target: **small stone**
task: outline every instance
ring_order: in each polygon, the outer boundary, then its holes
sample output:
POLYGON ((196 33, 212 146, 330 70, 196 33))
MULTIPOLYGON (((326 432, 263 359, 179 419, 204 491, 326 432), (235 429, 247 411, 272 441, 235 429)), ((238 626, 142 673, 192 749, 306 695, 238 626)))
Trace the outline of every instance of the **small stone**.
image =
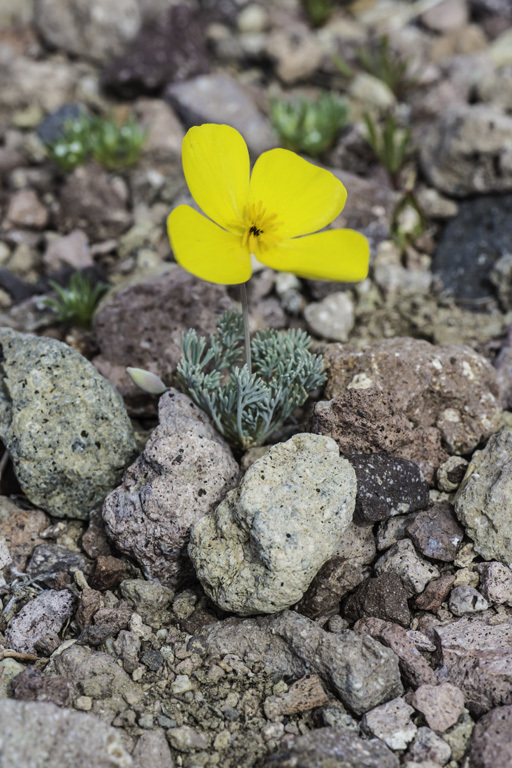
POLYGON ((307 305, 304 314, 310 332, 321 338, 333 341, 346 342, 355 322, 355 313, 353 301, 349 293, 341 291, 330 295, 318 303, 313 302, 307 305))
POLYGON ((275 29, 269 37, 266 46, 266 52, 268 56, 274 63, 277 75, 284 84, 290 85, 310 77, 318 69, 324 54, 320 40, 304 25, 296 23, 280 29, 275 29))
POLYGON ((477 564, 476 568, 480 574, 480 591, 484 598, 492 604, 497 605, 504 605, 512 606, 512 570, 501 563, 494 561, 495 562, 481 563, 477 564))
POLYGON ((424 12, 421 16, 421 22, 434 32, 448 32, 459 29, 467 24, 469 20, 468 9, 466 0, 443 0, 443 2, 439 3, 433 8, 424 12))
POLYGON ((375 616, 379 618, 401 624, 405 627, 409 626, 411 617, 407 603, 407 594, 398 575, 394 572, 389 572, 363 582, 346 600, 343 607, 343 615, 352 621, 365 617, 375 616))
POLYGON ((48 222, 48 213, 46 209, 39 200, 35 191, 31 189, 24 189, 12 194, 6 214, 7 219, 13 226, 26 227, 30 229, 44 229, 48 222))
POLYGON ((405 702, 403 698, 396 698, 366 713, 361 722, 362 731, 368 735, 372 735, 384 741, 389 748, 395 750, 404 750, 416 734, 417 728, 411 720, 411 716, 414 712, 413 708, 405 702))
POLYGON ((310 710, 324 705, 330 700, 330 696, 325 691, 321 680, 318 675, 309 675, 305 676, 291 685, 288 691, 277 696, 270 697, 271 701, 267 699, 264 705, 265 714, 269 717, 268 711, 271 709, 274 717, 268 719, 274 719, 275 716, 290 715, 310 710))
POLYGON ((82 270, 88 267, 92 267, 94 263, 90 253, 88 238, 82 230, 78 229, 73 231, 66 235, 57 237, 49 242, 43 257, 43 262, 48 272, 53 272, 65 268, 70 268, 76 270, 82 270))
POLYGON ((171 684, 171 689, 174 694, 181 694, 194 689, 194 685, 192 681, 188 675, 177 675, 175 680, 171 684))
POLYGON ((56 587, 57 583, 64 586, 63 581, 70 585, 73 581, 75 572, 80 571, 88 576, 91 571, 91 565, 85 557, 80 553, 54 543, 46 542, 35 547, 27 566, 26 573, 33 578, 37 577, 50 587, 56 587))
POLYGON ((438 568, 419 556, 416 551, 413 544, 408 540, 402 540, 393 545, 375 564, 375 573, 380 574, 391 571, 396 573, 401 579, 403 585, 410 596, 421 593, 429 582, 441 575, 438 568))
POLYGON ((45 590, 25 605, 18 614, 11 619, 7 627, 6 638, 10 648, 23 653, 34 653, 36 642, 51 633, 58 633, 62 628, 65 622, 73 615, 75 600, 74 596, 67 590, 56 591, 52 590, 45 590))
POLYGON ((353 100, 358 103, 362 110, 367 109, 380 110, 384 111, 394 107, 396 99, 389 87, 382 80, 377 77, 367 73, 359 73, 351 80, 348 93, 353 100))
POLYGON ((86 712, 91 710, 93 705, 93 701, 91 697, 87 696, 78 696, 73 703, 74 708, 80 711, 84 711, 86 712))
POLYGON ((453 562, 464 536, 464 531, 455 518, 452 505, 447 502, 439 502, 434 504, 428 509, 420 512, 406 528, 407 535, 411 538, 416 548, 425 556, 445 562, 453 562))
POLYGON ((442 683, 438 685, 421 684, 413 694, 410 701, 413 707, 423 714, 428 725, 434 732, 443 733, 457 723, 464 705, 464 696, 461 690, 450 683, 442 683))
POLYGON ((450 610, 454 615, 459 616, 470 613, 474 613, 488 609, 488 602, 475 588, 469 585, 460 585, 454 587, 450 594, 448 605, 450 610))
POLYGON ((438 469, 436 477, 439 490, 449 493, 457 490, 461 483, 465 474, 469 462, 462 457, 454 455, 449 457, 438 469))
POLYGON ((512 742, 510 738, 512 723, 512 706, 499 707, 484 715, 475 726, 469 746, 469 765, 473 768, 508 768, 512 761, 512 742))
POLYGON ((418 610, 431 611, 435 613, 441 606, 444 601, 447 597, 454 583, 455 577, 449 573, 444 573, 439 578, 433 580, 428 583, 425 589, 415 600, 414 605, 418 610))
POLYGON ((139 655, 141 647, 141 640, 135 633, 121 629, 114 643, 114 648, 116 652, 122 659, 124 669, 128 674, 132 674, 136 670, 139 665, 139 655))
POLYGON ((99 555, 96 560, 96 565, 90 581, 91 588, 101 591, 112 590, 116 588, 122 581, 127 569, 127 563, 115 557, 99 555))
POLYGON ((11 689, 14 699, 22 701, 30 701, 49 702, 61 707, 65 707, 70 697, 72 685, 68 679, 59 675, 44 675, 36 668, 30 667, 23 670, 21 673, 11 680, 11 689))
POLYGON ((205 734, 198 731, 188 726, 183 726, 175 728, 167 729, 166 736, 171 746, 178 751, 187 753, 196 750, 208 748, 208 740, 205 734))
POLYGON ((430 728, 424 727, 419 727, 414 739, 407 753, 407 757, 415 761, 424 766, 425 762, 431 761, 434 766, 440 765, 444 766, 449 760, 451 756, 451 750, 448 744, 430 728))
POLYGON ((174 763, 167 740, 164 734, 158 730, 145 732, 140 736, 132 753, 133 763, 133 768, 169 768, 174 768, 174 763))

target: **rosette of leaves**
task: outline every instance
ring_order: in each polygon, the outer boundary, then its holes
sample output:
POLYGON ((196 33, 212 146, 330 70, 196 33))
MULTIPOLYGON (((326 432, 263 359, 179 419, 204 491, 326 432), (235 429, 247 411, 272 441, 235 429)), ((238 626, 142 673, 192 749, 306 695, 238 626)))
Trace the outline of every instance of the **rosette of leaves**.
POLYGON ((252 372, 241 363, 244 334, 242 314, 227 310, 219 320, 216 333, 211 336, 209 345, 204 337, 198 338, 195 330, 190 330, 182 337, 183 355, 178 365, 175 384, 210 416, 216 428, 230 443, 243 450, 263 444, 271 434, 284 423, 294 410, 305 402, 309 393, 324 383, 323 365, 321 357, 310 353, 311 338, 302 330, 280 331, 272 329, 257 332, 251 342, 252 372))
POLYGON ((324 92, 314 102, 303 97, 299 97, 289 100, 274 100, 271 104, 271 121, 285 148, 298 152, 303 152, 313 157, 317 156, 331 147, 334 143, 340 131, 348 123, 348 107, 346 102, 335 94, 324 92))
POLYGON ((100 298, 109 288, 107 284, 100 282, 94 283, 90 275, 77 271, 71 277, 67 286, 62 286, 54 281, 49 281, 49 285, 55 290, 56 297, 45 297, 42 301, 45 305, 50 307, 55 313, 56 319, 66 325, 70 325, 90 330, 94 311, 100 298))

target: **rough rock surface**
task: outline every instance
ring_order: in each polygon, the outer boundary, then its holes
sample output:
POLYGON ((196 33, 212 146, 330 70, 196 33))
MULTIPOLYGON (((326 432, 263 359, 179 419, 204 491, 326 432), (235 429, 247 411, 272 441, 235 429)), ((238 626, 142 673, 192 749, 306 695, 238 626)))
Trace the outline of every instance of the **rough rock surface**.
POLYGON ((437 567, 418 555, 411 541, 404 539, 399 541, 388 550, 375 564, 375 570, 378 575, 389 572, 394 572, 399 575, 409 596, 422 592, 430 580, 440 577, 440 573, 437 567))
POLYGON ((439 657, 446 678, 463 691, 467 707, 472 713, 479 715, 497 706, 512 703, 512 623, 508 622, 494 626, 477 617, 465 617, 443 626, 437 626, 433 629, 439 657))
POLYGON ((376 388, 392 397, 395 410, 405 416, 414 427, 414 440, 409 444, 388 452, 418 462, 426 478, 432 478, 433 470, 445 461, 448 453, 467 454, 499 428, 501 411, 497 401, 498 393, 495 371, 487 361, 467 346, 449 345, 435 346, 424 340, 405 338, 396 338, 382 341, 364 350, 334 344, 325 346, 324 357, 327 373, 326 398, 334 398, 352 389, 365 389, 376 388))
POLYGON ((0 436, 10 454, 19 483, 31 502, 57 517, 87 518, 89 513, 118 482, 123 470, 135 453, 135 442, 131 425, 119 394, 79 353, 57 340, 36 337, 2 328, 0 332, 3 384, 0 402, 0 436))
POLYGON ((347 630, 334 634, 326 632, 314 622, 294 612, 286 611, 274 617, 259 617, 255 619, 230 619, 215 624, 203 630, 200 641, 211 655, 235 654, 243 659, 246 655, 262 661, 269 671, 299 678, 308 670, 318 674, 327 685, 334 688, 341 701, 354 712, 360 714, 401 694, 402 690, 398 668, 398 660, 396 654, 367 635, 347 630))
POLYGON ((372 735, 384 741, 389 748, 395 750, 404 750, 414 737, 417 731, 417 727, 411 720, 411 716, 414 712, 413 707, 406 703, 403 698, 399 697, 383 704, 366 713, 361 722, 361 728, 364 733, 372 735))
POLYGON ((512 606, 512 570, 501 563, 493 561, 481 563, 476 566, 480 574, 480 591, 485 598, 491 603, 495 605, 504 605, 512 606))
POLYGON ((413 542, 416 548, 424 555, 433 559, 451 563, 455 558, 464 536, 464 532, 454 516, 452 506, 447 502, 437 502, 427 509, 418 513, 411 523, 407 525, 406 532, 413 542))
POLYGON ((350 454, 346 456, 355 470, 357 481, 357 489, 355 513, 357 521, 371 523, 425 508, 429 502, 429 489, 417 464, 403 459, 381 455, 350 454))
MULTIPOLYGON (((202 281, 177 266, 158 278, 121 290, 109 299, 96 315, 94 323, 95 336, 101 353, 93 362, 101 372, 115 384, 132 410, 144 412, 149 397, 135 386, 126 372, 126 366, 139 367, 157 373, 165 383, 170 383, 182 353, 181 334, 194 327, 199 336, 208 336, 215 331, 219 315, 225 310, 233 306, 223 286, 202 281)), ((152 413, 155 407, 151 404, 152 413)))
POLYGON ((436 686, 425 684, 418 687, 411 697, 411 703, 415 709, 422 713, 429 727, 436 732, 443 733, 456 724, 464 706, 464 695, 460 689, 449 683, 442 683, 436 686))
POLYGON ((185 553, 191 527, 204 515, 211 512, 238 480, 239 469, 227 444, 214 429, 208 417, 185 395, 167 392, 159 400, 159 425, 152 434, 142 454, 126 471, 122 484, 106 498, 103 510, 103 516, 108 533, 119 549, 135 558, 148 578, 157 579, 169 586, 175 585, 191 569, 185 553))
POLYGON ((355 319, 354 303, 350 296, 347 292, 340 291, 329 295, 320 302, 308 304, 304 312, 304 316, 310 331, 320 338, 338 342, 346 342, 354 325, 355 319))
POLYGON ((277 145, 277 141, 267 122, 256 106, 245 88, 232 78, 222 74, 212 74, 199 76, 186 82, 172 85, 166 90, 166 97, 188 127, 205 123, 226 123, 239 131, 247 142, 250 152, 257 155, 277 145))
POLYGON ((6 634, 6 638, 10 647, 16 651, 24 653, 35 653, 35 643, 51 634, 58 633, 64 624, 73 614, 75 599, 71 592, 67 590, 46 590, 27 603, 18 614, 13 617, 9 623, 6 634))
POLYGON ((484 449, 474 453, 456 497, 455 504, 455 511, 467 534, 474 542, 475 550, 487 560, 499 560, 511 568, 512 566, 512 430, 507 429, 491 437, 484 449))
POLYGON ((36 6, 37 11, 35 18, 37 29, 47 44, 53 48, 61 49, 73 55, 83 56, 100 62, 113 55, 121 52, 124 47, 138 32, 141 24, 140 4, 135 0, 120 0, 115 7, 107 5, 101 0, 40 0, 36 6))
POLYGON ((495 708, 483 716, 477 724, 473 732, 469 748, 469 768, 508 768, 512 763, 512 741, 510 737, 512 726, 512 705, 495 708))
POLYGON ((208 71, 209 66, 204 37, 204 32, 197 10, 184 3, 177 3, 161 14, 152 25, 145 29, 134 39, 126 52, 108 63, 102 73, 102 82, 107 89, 123 99, 130 99, 143 94, 154 94, 160 92, 169 82, 179 82, 208 71))
POLYGON ((7 497, 0 497, 0 524, 1 534, 5 539, 10 555, 17 570, 25 570, 27 560, 36 546, 43 543, 40 533, 49 525, 49 519, 43 511, 31 509, 27 510, 20 507, 7 497))
POLYGON ((127 188, 93 161, 85 165, 77 167, 67 178, 61 189, 57 218, 59 226, 67 232, 78 229, 83 230, 91 242, 95 242, 118 237, 129 228, 132 222, 132 217, 127 208, 127 188))
POLYGON ((371 578, 362 583, 346 600, 343 607, 343 615, 352 621, 365 617, 375 616, 384 620, 398 623, 406 627, 410 624, 411 616, 407 602, 407 594, 398 575, 393 572, 387 572, 375 578, 371 578))
POLYGON ((380 739, 364 740, 358 737, 356 733, 346 728, 322 728, 310 732, 295 739, 291 747, 282 749, 267 758, 263 768, 321 768, 398 768, 398 759, 380 739))
POLYGON ((427 134, 422 144, 420 157, 423 170, 428 180, 437 188, 450 195, 463 196, 512 190, 512 149, 508 141, 512 127, 512 119, 498 110, 486 105, 454 105, 446 109, 427 134))
POLYGON ((17 768, 21 766, 31 766, 37 768, 50 764, 64 768, 131 768, 134 762, 123 746, 118 731, 110 727, 95 716, 58 707, 53 704, 25 702, 2 699, 0 703, 0 717, 2 724, 0 735, 0 752, 3 768, 17 768))
POLYGON ((230 492, 214 513, 201 519, 192 530, 188 551, 200 580, 209 597, 222 608, 244 616, 259 613, 274 613, 289 607, 300 600, 316 573, 335 553, 338 542, 351 521, 355 504, 356 482, 355 474, 349 462, 340 456, 336 443, 329 438, 307 434, 299 434, 273 447, 249 468, 238 488, 230 492))

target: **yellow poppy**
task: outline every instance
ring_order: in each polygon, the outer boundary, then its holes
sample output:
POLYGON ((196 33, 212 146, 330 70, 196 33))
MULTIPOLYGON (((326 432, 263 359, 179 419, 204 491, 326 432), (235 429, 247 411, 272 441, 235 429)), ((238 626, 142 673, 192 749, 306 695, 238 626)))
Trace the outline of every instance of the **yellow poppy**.
POLYGON ((182 152, 184 174, 191 193, 206 217, 187 205, 179 205, 168 217, 168 233, 177 262, 189 272, 207 281, 223 284, 245 283, 251 276, 251 253, 264 265, 276 270, 290 272, 305 278, 355 282, 365 278, 368 270, 369 250, 367 239, 358 232, 347 229, 335 229, 319 232, 337 217, 343 208, 347 194, 343 184, 331 173, 310 163, 291 151, 283 149, 273 149, 262 154, 256 162, 251 175, 248 149, 242 136, 233 128, 227 125, 206 124, 190 129, 184 138, 182 152))

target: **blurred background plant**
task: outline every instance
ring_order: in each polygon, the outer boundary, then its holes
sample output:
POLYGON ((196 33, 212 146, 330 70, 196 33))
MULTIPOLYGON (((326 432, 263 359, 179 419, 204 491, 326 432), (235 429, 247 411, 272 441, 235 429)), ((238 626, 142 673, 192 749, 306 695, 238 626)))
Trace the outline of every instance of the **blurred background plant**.
POLYGON ((121 170, 137 163, 147 138, 147 131, 143 130, 132 116, 123 122, 119 122, 113 117, 99 117, 83 112, 82 114, 65 122, 60 136, 54 140, 45 144, 49 155, 63 173, 68 173, 92 157, 107 170, 121 170))
POLYGON ((407 159, 412 131, 408 128, 400 128, 394 116, 388 113, 381 122, 377 120, 366 112, 363 116, 366 130, 364 138, 371 148, 376 158, 386 171, 394 189, 400 189, 400 175, 407 159))
MULTIPOLYGON (((357 62, 365 72, 384 82, 398 100, 403 100, 407 94, 415 85, 417 80, 412 76, 410 61, 392 51, 388 37, 384 36, 370 43, 365 48, 359 47, 356 56, 357 62)), ((344 80, 351 80, 357 73, 355 67, 350 64, 339 54, 333 54, 332 59, 333 63, 344 80)))
POLYGON ((338 95, 326 92, 322 92, 317 99, 313 101, 302 96, 290 100, 276 99, 271 102, 271 121, 284 147, 296 152, 303 152, 313 157, 317 157, 332 146, 343 127, 348 124, 348 106, 345 100, 338 95))
POLYGON ((94 282, 91 276, 80 271, 76 271, 71 277, 66 287, 60 285, 54 281, 48 282, 57 295, 53 297, 46 297, 42 300, 43 304, 51 308, 56 313, 56 319, 64 324, 90 330, 92 325, 92 318, 97 304, 101 296, 108 290, 109 286, 102 282, 94 282))
POLYGON ((329 18, 333 9, 333 0, 302 0, 302 5, 310 23, 312 26, 316 27, 323 26, 329 18))

